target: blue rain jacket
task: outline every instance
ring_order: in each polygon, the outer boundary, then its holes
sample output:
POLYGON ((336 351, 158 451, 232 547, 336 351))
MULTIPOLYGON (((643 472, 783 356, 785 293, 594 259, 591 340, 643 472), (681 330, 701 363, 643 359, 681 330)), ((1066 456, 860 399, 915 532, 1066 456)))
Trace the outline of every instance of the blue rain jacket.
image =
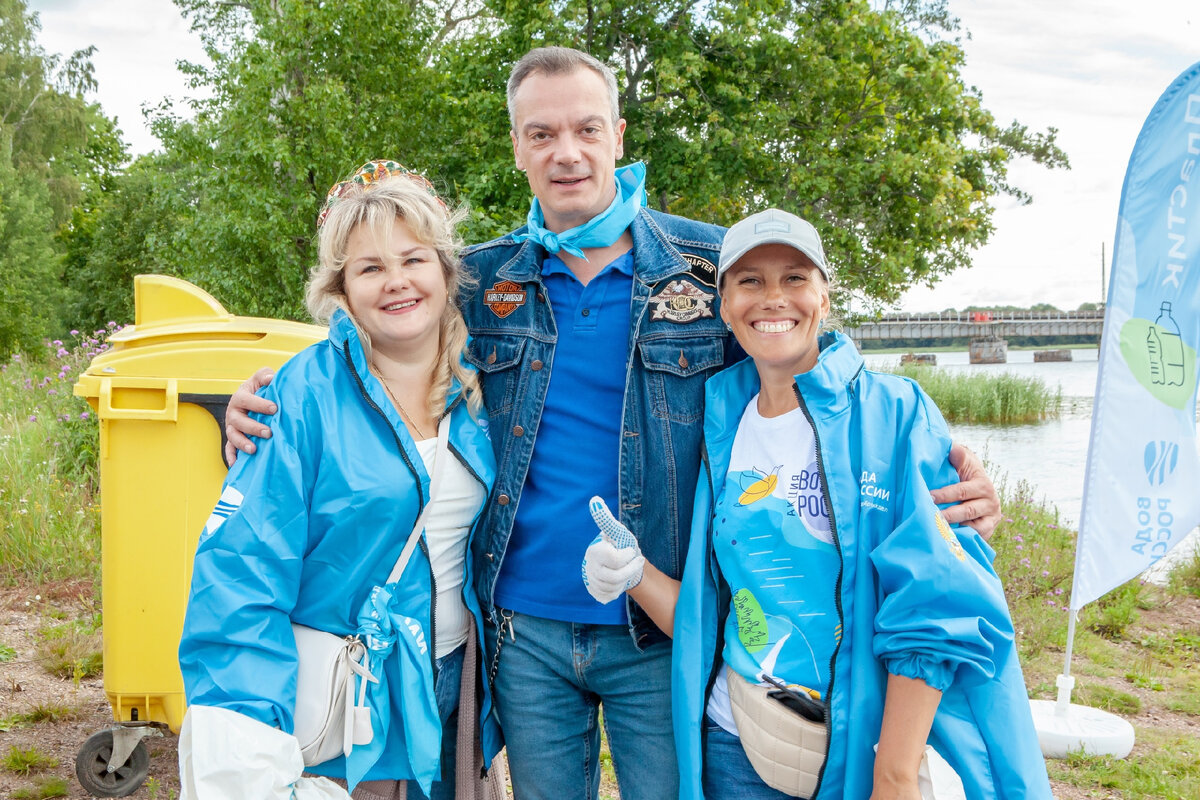
MULTIPOLYGON (((794 378, 801 404, 816 433, 818 461, 841 563, 835 601, 844 633, 831 662, 828 723, 830 747, 816 796, 825 800, 867 798, 871 795, 875 745, 879 738, 888 672, 924 681, 943 693, 928 741, 956 769, 971 799, 1052 797, 1013 640, 1013 628, 1001 585, 992 567, 993 551, 973 529, 941 524, 929 489, 958 481, 947 459, 951 441, 941 413, 912 380, 866 370, 853 343, 838 333, 826 333, 816 368, 794 378)), ((754 363, 748 359, 707 381, 704 429, 706 459, 696 495, 692 534, 675 620, 673 655, 673 715, 683 798, 702 798, 702 720, 723 645, 723 628, 731 597, 711 548, 713 477, 723 480, 742 411, 760 387, 754 363)))
MULTIPOLYGON (((405 425, 368 365, 356 330, 345 312, 336 312, 327 338, 289 359, 262 395, 276 402, 281 413, 262 421, 272 426, 272 438, 259 441, 256 455, 240 457, 226 478, 222 496, 199 542, 179 653, 187 703, 228 708, 290 733, 293 729, 297 659, 291 621, 344 636, 360 631, 360 613, 387 608, 381 627, 395 643, 383 657, 384 690, 369 686, 376 734, 362 780, 416 779, 427 793, 439 767, 441 728, 434 695, 433 573, 423 538, 400 577, 382 593, 371 589, 385 583, 429 495, 430 478, 405 425)), ((447 397, 450 452, 486 490, 495 482, 495 464, 484 416, 472 417, 456 383, 447 397)), ((482 747, 487 764, 502 745, 486 680, 480 706, 482 747)), ((482 653, 482 624, 468 556, 463 598, 474 617, 482 653)), ((309 769, 316 774, 347 778, 347 759, 340 757, 309 769)))

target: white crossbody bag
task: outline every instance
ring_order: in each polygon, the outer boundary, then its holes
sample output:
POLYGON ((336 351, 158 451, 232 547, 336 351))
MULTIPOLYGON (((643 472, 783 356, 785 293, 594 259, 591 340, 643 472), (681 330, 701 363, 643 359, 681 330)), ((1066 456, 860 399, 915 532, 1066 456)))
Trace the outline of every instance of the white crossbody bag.
MULTIPOLYGON (((298 656, 298 670, 294 733, 299 742, 304 765, 311 766, 351 752, 352 747, 369 744, 373 738, 370 710, 366 703, 367 683, 379 681, 370 672, 366 663, 367 647, 357 636, 341 636, 292 623, 298 656), (355 675, 363 678, 356 697, 355 675)), ((422 533, 425 515, 433 498, 437 496, 448 452, 449 420, 444 416, 438 426, 437 446, 430 487, 430 502, 426 503, 386 582, 391 583, 401 576, 422 533)))

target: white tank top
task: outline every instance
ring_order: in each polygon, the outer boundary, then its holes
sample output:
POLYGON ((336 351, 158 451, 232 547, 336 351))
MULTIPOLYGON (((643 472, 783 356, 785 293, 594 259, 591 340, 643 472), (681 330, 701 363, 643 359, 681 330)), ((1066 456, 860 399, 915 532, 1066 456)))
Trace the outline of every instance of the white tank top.
MULTIPOLYGON (((486 498, 486 491, 453 454, 447 452, 439 495, 431 499, 425 518, 425 534, 437 589, 435 612, 435 658, 442 658, 466 642, 469 630, 468 611, 463 600, 466 552, 470 527, 486 498)), ((437 439, 431 438, 415 443, 428 472, 433 473, 437 439)))

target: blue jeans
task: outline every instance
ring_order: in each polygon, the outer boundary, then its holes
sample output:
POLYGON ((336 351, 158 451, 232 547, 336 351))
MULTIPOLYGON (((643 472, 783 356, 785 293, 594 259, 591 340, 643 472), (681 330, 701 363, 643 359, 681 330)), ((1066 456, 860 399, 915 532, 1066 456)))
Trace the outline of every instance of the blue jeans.
POLYGON ((436 661, 438 672, 435 682, 435 697, 442 726, 441 753, 441 778, 432 784, 430 797, 426 799, 418 784, 409 782, 408 795, 413 800, 455 800, 455 774, 456 742, 459 722, 458 711, 460 685, 465 649, 465 644, 436 661))
MULTIPOLYGON (((554 621, 513 612, 514 639, 506 632, 500 647, 499 665, 494 684, 494 698, 505 739, 515 800, 594 800, 598 796, 600 739, 599 710, 603 704, 603 719, 622 800, 675 800, 678 795, 678 774, 672 730, 669 686, 671 668, 670 641, 660 641, 639 652, 626 625, 595 625, 554 621)), ((496 647, 497 627, 489 622, 485 627, 489 667, 496 647)))
MULTIPOLYGON (((430 796, 426 797, 418 783, 408 780, 406 789, 409 800, 455 800, 455 769, 459 692, 465 649, 465 645, 436 660, 438 672, 435 682, 434 693, 442 728, 440 763, 441 777, 432 783, 430 796)), ((382 798, 389 800, 397 795, 399 780, 382 780, 361 782, 351 796, 356 800, 367 798, 382 798)), ((345 789, 346 783, 344 779, 338 778, 333 780, 345 789)))
POLYGON ((707 800, 793 800, 791 796, 767 786, 758 775, 749 761, 738 738, 711 721, 706 714, 704 733, 704 765, 702 781, 704 794, 707 800))

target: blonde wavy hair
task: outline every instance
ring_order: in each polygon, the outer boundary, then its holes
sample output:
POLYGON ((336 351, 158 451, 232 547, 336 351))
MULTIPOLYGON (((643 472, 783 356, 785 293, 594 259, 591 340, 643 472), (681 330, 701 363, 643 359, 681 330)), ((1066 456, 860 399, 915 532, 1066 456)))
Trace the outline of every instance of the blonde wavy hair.
POLYGON ((457 378, 472 412, 476 412, 483 406, 477 374, 465 365, 463 357, 468 337, 467 327, 458 306, 458 298, 474 284, 458 256, 462 243, 455 228, 467 214, 466 208, 449 209, 423 186, 402 173, 368 183, 350 183, 329 208, 318 231, 318 264, 311 272, 306 290, 306 306, 316 322, 326 325, 338 307, 346 312, 356 327, 369 360, 372 348, 369 337, 350 311, 346 297, 344 269, 347 259, 348 240, 355 229, 363 224, 385 242, 395 219, 403 220, 417 239, 436 250, 447 289, 447 304, 440 321, 438 358, 428 400, 432 409, 442 410, 453 380, 457 378))

